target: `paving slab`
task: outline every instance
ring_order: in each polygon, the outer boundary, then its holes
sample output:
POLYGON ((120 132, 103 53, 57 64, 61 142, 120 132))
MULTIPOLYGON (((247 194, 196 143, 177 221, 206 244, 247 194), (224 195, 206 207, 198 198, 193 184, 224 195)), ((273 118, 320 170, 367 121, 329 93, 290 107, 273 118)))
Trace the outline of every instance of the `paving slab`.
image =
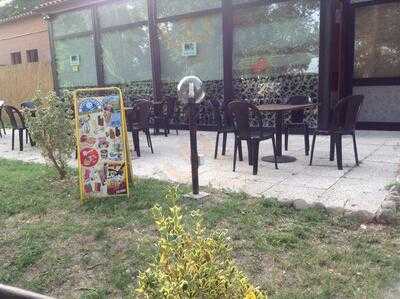
MULTIPOLYGON (((247 145, 243 143, 244 161, 238 163, 236 172, 232 172, 233 158, 233 137, 229 136, 227 144, 227 152, 225 156, 221 156, 221 145, 219 149, 218 159, 214 160, 215 132, 198 132, 198 143, 199 153, 203 155, 205 163, 199 170, 200 182, 202 186, 245 192, 254 196, 275 197, 288 200, 300 200, 297 202, 310 204, 321 203, 330 208, 345 208, 351 211, 366 211, 374 213, 379 209, 388 193, 385 187, 396 179, 399 172, 400 158, 400 132, 387 132, 359 131, 358 136, 358 144, 361 163, 360 167, 355 167, 352 139, 347 137, 343 141, 343 152, 344 170, 338 171, 335 161, 329 161, 329 137, 321 136, 317 139, 316 151, 313 166, 309 167, 309 157, 305 157, 303 136, 290 136, 289 143, 289 151, 284 153, 297 157, 297 162, 279 165, 279 170, 275 170, 273 163, 259 162, 259 173, 256 177, 252 175, 252 167, 248 165, 247 145)), ((152 136, 155 153, 151 154, 143 136, 141 136, 141 158, 134 156, 133 163, 133 174, 139 177, 151 178, 180 183, 191 184, 191 178, 189 136, 188 132, 182 130, 179 135, 172 134, 167 138, 163 136, 152 136)), ((11 151, 11 136, 10 133, 0 139, 0 158, 41 163, 45 162, 36 148, 26 145, 24 152, 11 151)), ((260 157, 272 154, 272 147, 269 140, 260 145, 260 157)), ((71 166, 76 167, 77 161, 71 158, 71 166)), ((133 146, 130 139, 129 144, 133 146)))

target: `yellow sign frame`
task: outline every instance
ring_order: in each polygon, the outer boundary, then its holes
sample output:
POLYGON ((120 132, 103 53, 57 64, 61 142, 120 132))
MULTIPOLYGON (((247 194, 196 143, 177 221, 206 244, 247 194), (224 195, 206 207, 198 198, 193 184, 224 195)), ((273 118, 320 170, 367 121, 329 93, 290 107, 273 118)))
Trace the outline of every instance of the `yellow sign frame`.
POLYGON ((125 163, 124 170, 126 174, 126 181, 127 193, 122 195, 109 195, 106 197, 118 197, 125 196, 129 197, 130 195, 129 189, 130 185, 129 182, 133 183, 132 166, 132 162, 129 148, 128 135, 127 125, 126 118, 126 114, 123 95, 121 89, 116 87, 107 87, 105 88, 96 88, 78 89, 73 92, 74 111, 75 117, 75 132, 76 142, 78 157, 78 174, 79 178, 80 198, 81 204, 84 204, 88 198, 85 196, 84 187, 84 180, 82 170, 82 165, 80 155, 81 150, 80 145, 81 136, 80 127, 80 123, 78 103, 79 95, 81 93, 114 92, 115 95, 119 96, 120 100, 121 119, 121 123, 123 150, 123 156, 125 163))

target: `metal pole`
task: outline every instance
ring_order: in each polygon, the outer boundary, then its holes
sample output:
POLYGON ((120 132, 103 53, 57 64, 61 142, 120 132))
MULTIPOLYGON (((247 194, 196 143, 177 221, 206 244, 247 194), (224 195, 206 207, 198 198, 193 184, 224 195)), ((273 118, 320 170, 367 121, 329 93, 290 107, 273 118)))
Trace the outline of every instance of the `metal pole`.
POLYGON ((189 103, 189 115, 190 137, 191 157, 192 179, 192 186, 194 196, 199 194, 199 174, 198 176, 199 160, 197 146, 197 138, 196 115, 196 104, 194 103, 189 103))

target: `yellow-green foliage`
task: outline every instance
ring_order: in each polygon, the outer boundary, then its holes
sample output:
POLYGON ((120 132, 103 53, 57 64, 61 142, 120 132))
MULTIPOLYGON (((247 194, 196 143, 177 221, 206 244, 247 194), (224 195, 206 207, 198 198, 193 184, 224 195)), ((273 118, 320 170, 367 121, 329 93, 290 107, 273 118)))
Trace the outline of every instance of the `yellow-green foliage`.
POLYGON ((75 148, 74 123, 71 108, 70 95, 66 93, 59 97, 54 91, 42 96, 41 92, 37 92, 34 102, 35 106, 35 112, 33 115, 29 110, 25 115, 28 128, 32 138, 36 143, 44 157, 51 162, 54 167, 57 171, 61 179, 65 177, 67 173, 68 162, 75 148))
POLYGON ((191 213, 190 217, 194 224, 189 231, 182 221, 182 210, 177 204, 177 190, 173 189, 168 192, 167 199, 170 203, 170 208, 165 211, 156 205, 152 210, 160 236, 158 243, 159 254, 157 262, 151 265, 149 269, 139 274, 139 286, 137 290, 139 297, 146 298, 242 298, 250 299, 267 298, 258 289, 252 286, 244 274, 238 270, 231 256, 232 248, 225 241, 226 237, 225 233, 215 232, 207 236, 200 214, 196 212, 191 213))

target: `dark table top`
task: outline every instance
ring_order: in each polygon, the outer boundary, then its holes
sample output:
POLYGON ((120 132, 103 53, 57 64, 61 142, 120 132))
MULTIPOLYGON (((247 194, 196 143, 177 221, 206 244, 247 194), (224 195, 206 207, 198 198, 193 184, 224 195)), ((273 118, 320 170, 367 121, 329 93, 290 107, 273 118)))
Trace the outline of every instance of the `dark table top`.
POLYGON ((260 111, 267 112, 284 112, 291 111, 308 109, 313 108, 317 106, 317 104, 311 103, 309 104, 298 105, 282 104, 265 104, 257 106, 257 107, 260 111))

